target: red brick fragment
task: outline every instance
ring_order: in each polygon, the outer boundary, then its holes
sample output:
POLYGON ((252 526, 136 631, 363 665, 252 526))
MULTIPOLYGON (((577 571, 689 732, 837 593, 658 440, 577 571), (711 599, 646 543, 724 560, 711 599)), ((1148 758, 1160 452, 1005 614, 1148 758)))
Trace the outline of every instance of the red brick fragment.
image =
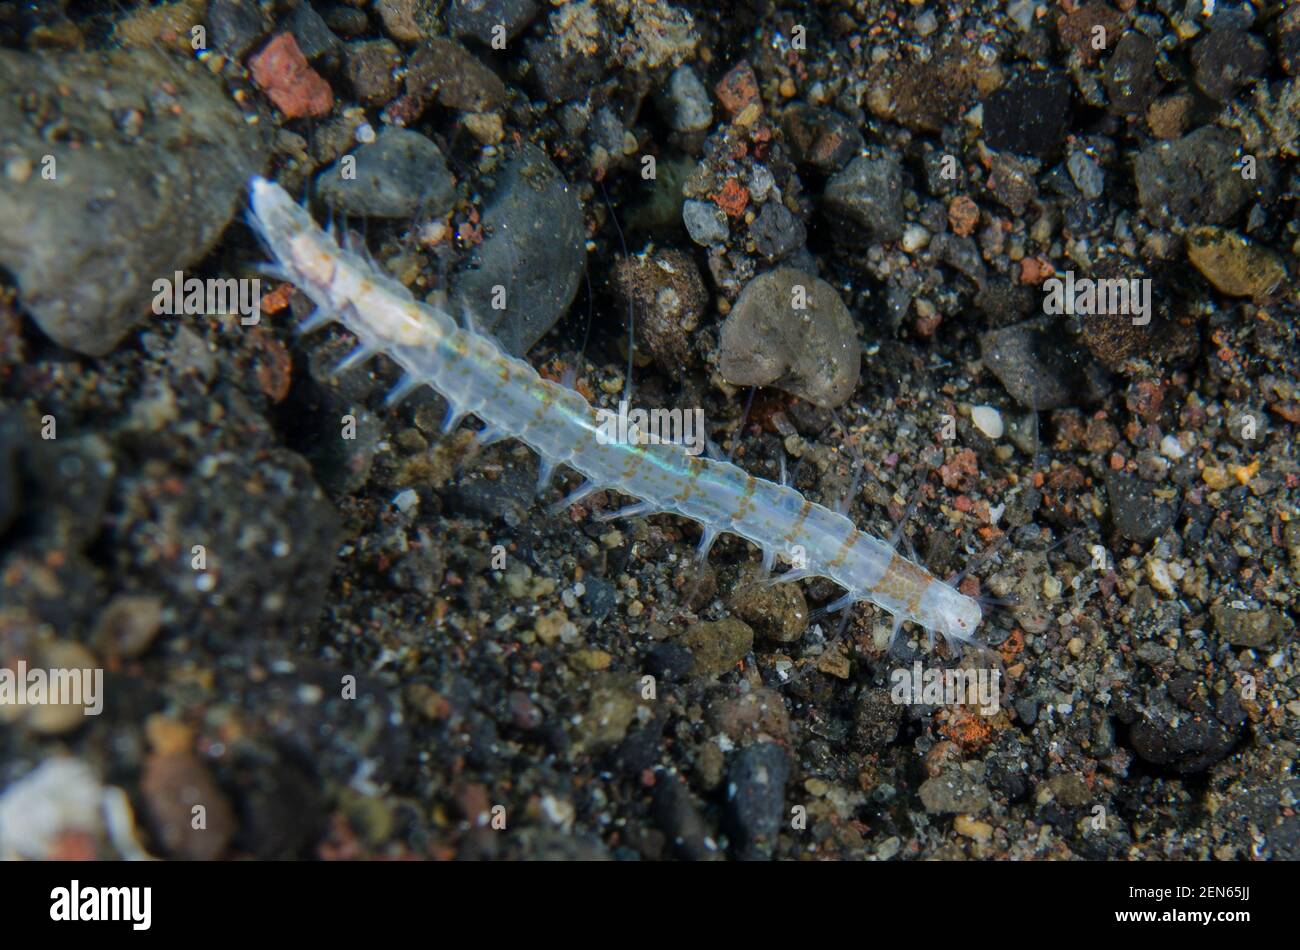
POLYGON ((248 61, 253 80, 284 115, 292 119, 307 116, 324 116, 332 110, 333 104, 332 90, 327 81, 311 68, 291 33, 283 32, 278 34, 248 61))
POLYGON ((715 92, 720 102, 732 118, 741 114, 751 103, 759 101, 759 90, 756 76, 748 60, 742 60, 725 75, 715 87, 715 92))

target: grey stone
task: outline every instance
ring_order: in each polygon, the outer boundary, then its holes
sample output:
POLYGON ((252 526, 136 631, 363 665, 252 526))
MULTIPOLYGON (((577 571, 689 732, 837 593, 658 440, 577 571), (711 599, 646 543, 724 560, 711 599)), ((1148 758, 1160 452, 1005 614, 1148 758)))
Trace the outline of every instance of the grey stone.
POLYGON ((441 216, 449 210, 455 196, 454 182, 438 145, 414 131, 389 126, 385 128, 374 142, 359 148, 355 153, 355 178, 343 178, 345 156, 318 176, 317 187, 321 199, 336 210, 350 215, 395 218, 409 217, 421 213, 432 216, 441 216))
POLYGON ((834 217, 844 219, 863 230, 874 240, 885 242, 897 240, 902 234, 904 219, 902 200, 902 172, 898 161, 894 157, 875 158, 857 157, 843 170, 830 179, 826 186, 823 198, 827 212, 834 217))
POLYGON ((209 7, 207 22, 211 46, 230 56, 241 58, 270 28, 270 21, 253 0, 213 0, 209 7))
POLYGON ((1076 151, 1071 153, 1067 161, 1068 170, 1075 184, 1087 199, 1096 199, 1102 194, 1105 182, 1105 174, 1097 161, 1083 151, 1076 151))
POLYGON ((574 191, 543 151, 527 143, 501 167, 481 221, 488 238, 473 251, 465 268, 454 277, 451 298, 473 310, 479 326, 494 334, 506 351, 522 356, 551 328, 573 302, 585 265, 586 248, 582 208, 574 191), (505 287, 505 310, 492 309, 494 286, 505 287))
POLYGON ((736 385, 772 385, 823 407, 833 407, 846 401, 857 386, 861 367, 860 346, 852 318, 834 286, 791 267, 781 267, 752 279, 745 287, 722 325, 718 369, 727 381, 736 385))
POLYGON ((690 65, 681 65, 671 74, 664 94, 659 97, 659 106, 671 128, 679 132, 696 132, 709 128, 712 122, 712 107, 708 92, 690 65))
POLYGON ((919 789, 919 796, 927 814, 976 814, 986 810, 990 801, 989 789, 959 767, 923 781, 919 789))
POLYGON ((1259 181, 1245 181, 1236 166, 1241 140, 1237 133, 1215 127, 1203 127, 1175 140, 1153 144, 1139 153, 1133 166, 1139 201, 1148 218, 1162 227, 1180 221, 1185 225, 1223 223, 1248 203, 1268 174, 1268 166, 1261 159, 1258 169, 1259 181))
POLYGON ((756 249, 770 261, 780 260, 802 247, 807 237, 806 226, 780 202, 774 201, 764 206, 750 227, 756 249))
POLYGON ((536 17, 538 10, 536 0, 451 0, 446 13, 449 30, 455 36, 475 39, 487 46, 493 38, 493 31, 498 25, 504 27, 507 39, 514 39, 536 17))
POLYGON ((1082 347, 1072 346, 1061 330, 1055 318, 1044 316, 985 333, 981 338, 982 359, 985 365, 1001 382, 1011 396, 1022 405, 1038 411, 1094 401, 1104 392, 1104 379, 1082 347))
POLYGON ((682 211, 683 222, 692 241, 701 246, 725 243, 730 233, 725 213, 712 202, 689 199, 683 202, 682 211))
POLYGON ((105 355, 149 310, 155 282, 202 258, 225 230, 242 199, 244 184, 260 163, 260 140, 219 84, 204 68, 148 49, 44 57, 0 49, 0 168, 0 264, 17 281, 22 305, 47 335, 67 348, 92 356, 105 355), (53 139, 47 132, 52 110, 56 110, 62 133, 53 139), (53 158, 54 178, 43 177, 42 156, 53 158))
POLYGON ((770 860, 785 820, 785 789, 790 769, 785 750, 773 743, 757 743, 740 750, 727 772, 727 813, 734 833, 733 851, 740 860, 770 860))

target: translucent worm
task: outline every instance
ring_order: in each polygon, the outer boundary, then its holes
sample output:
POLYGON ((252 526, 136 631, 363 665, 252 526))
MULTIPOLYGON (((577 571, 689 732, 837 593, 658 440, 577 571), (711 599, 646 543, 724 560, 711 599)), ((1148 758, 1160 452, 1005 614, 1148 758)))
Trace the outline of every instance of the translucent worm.
POLYGON ((468 313, 463 328, 445 311, 415 300, 405 288, 362 257, 339 246, 279 185, 257 176, 250 181, 250 222, 274 258, 267 272, 298 286, 319 308, 300 328, 304 333, 338 321, 357 337, 357 346, 341 365, 354 366, 381 352, 396 362, 405 373, 388 398, 394 403, 422 385, 433 387, 450 405, 443 429, 451 431, 470 413, 484 422, 480 442, 517 437, 540 455, 543 485, 560 464, 583 474, 586 482, 564 500, 571 504, 598 490, 614 489, 639 501, 617 515, 676 514, 702 525, 701 559, 721 533, 736 534, 761 548, 768 569, 779 559, 793 566, 773 581, 824 576, 843 587, 846 593, 826 609, 833 612, 867 600, 893 615, 895 633, 908 620, 944 637, 954 648, 970 643, 983 615, 979 604, 876 537, 858 529, 849 518, 804 498, 796 489, 750 475, 728 461, 689 455, 681 444, 604 439, 597 411, 576 391, 541 377, 528 362, 505 353, 493 339, 476 331, 468 313))

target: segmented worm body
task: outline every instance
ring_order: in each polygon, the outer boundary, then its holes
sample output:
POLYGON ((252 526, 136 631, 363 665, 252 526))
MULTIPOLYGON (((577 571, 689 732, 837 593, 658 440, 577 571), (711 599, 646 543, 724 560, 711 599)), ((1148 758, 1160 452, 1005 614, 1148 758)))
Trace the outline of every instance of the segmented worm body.
POLYGON ((449 402, 448 432, 470 413, 482 420, 481 443, 518 437, 541 456, 544 484, 557 465, 566 465, 585 476, 586 482, 565 500, 571 503, 597 490, 614 489, 640 500, 618 515, 673 513, 702 525, 701 557, 722 532, 736 534, 760 547, 769 570, 778 558, 794 566, 775 579, 785 581, 817 576, 829 577, 847 591, 829 610, 868 600, 892 614, 896 630, 906 620, 943 635, 952 645, 970 642, 983 614, 978 603, 895 551, 888 543, 858 529, 849 518, 804 498, 797 490, 750 475, 728 461, 692 456, 679 444, 603 439, 597 411, 576 391, 541 377, 527 361, 507 355, 491 338, 475 331, 470 320, 462 328, 447 312, 413 299, 407 290, 363 258, 339 246, 279 185, 259 177, 251 180, 251 223, 274 257, 270 272, 298 286, 319 308, 301 327, 304 333, 338 320, 359 342, 340 368, 356 365, 381 352, 400 365, 405 374, 388 398, 393 403, 423 384, 436 390, 449 402))

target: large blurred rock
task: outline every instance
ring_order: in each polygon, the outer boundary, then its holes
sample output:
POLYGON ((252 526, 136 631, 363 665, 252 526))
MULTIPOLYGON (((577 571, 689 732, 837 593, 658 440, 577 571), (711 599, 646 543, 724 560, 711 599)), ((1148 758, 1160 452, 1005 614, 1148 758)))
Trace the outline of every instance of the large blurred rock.
POLYGON ((0 264, 16 278, 21 302, 45 333, 61 345, 91 356, 109 352, 149 308, 152 283, 202 258, 226 227, 241 200, 244 182, 257 168, 258 138, 218 83, 202 66, 147 49, 44 57, 0 49, 0 223, 0 264), (53 177, 41 174, 52 158, 53 177))

